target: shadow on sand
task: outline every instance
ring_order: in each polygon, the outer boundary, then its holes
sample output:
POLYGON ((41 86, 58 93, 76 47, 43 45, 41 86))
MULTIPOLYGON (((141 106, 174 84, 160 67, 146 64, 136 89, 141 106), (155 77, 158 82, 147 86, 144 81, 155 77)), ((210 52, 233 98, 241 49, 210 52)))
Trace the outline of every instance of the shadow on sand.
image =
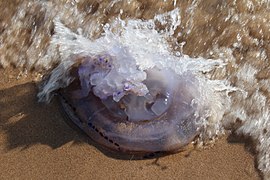
POLYGON ((0 90, 0 131, 4 131, 7 137, 7 141, 6 148, 8 150, 20 147, 25 148, 37 144, 44 144, 49 146, 53 148, 57 148, 71 141, 79 141, 79 138, 76 132, 72 131, 70 127, 64 123, 56 101, 54 100, 51 104, 46 104, 38 103, 36 96, 37 92, 37 88, 35 83, 29 83, 23 84, 12 87, 8 89, 0 90))

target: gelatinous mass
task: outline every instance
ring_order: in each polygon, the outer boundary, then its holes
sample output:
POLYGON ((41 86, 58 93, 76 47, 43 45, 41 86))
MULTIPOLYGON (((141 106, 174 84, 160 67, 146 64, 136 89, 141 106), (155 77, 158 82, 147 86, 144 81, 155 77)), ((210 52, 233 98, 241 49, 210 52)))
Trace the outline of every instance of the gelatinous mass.
POLYGON ((48 101, 51 92, 58 92, 64 111, 68 118, 72 121, 95 141, 100 144, 110 149, 122 152, 133 153, 172 152, 176 152, 192 141, 199 132, 200 128, 200 106, 198 102, 200 97, 199 83, 193 74, 187 71, 179 75, 170 68, 160 67, 156 65, 143 70, 138 67, 135 60, 127 51, 119 50, 120 48, 114 48, 106 53, 91 54, 87 53, 76 54, 72 55, 53 70, 38 96, 42 100, 48 101))
POLYGON ((70 119, 95 141, 100 144, 113 150, 124 152, 142 153, 161 152, 175 152, 179 150, 184 146, 191 142, 198 133, 199 128, 197 124, 199 118, 197 112, 197 105, 194 97, 199 97, 198 83, 193 75, 189 72, 179 75, 168 68, 161 69, 155 66, 142 72, 140 76, 144 79, 141 84, 133 80, 132 76, 128 77, 120 73, 114 56, 104 53, 97 55, 78 55, 72 57, 72 61, 76 61, 69 69, 69 75, 74 79, 67 87, 63 88, 59 91, 59 96, 64 110, 70 119))

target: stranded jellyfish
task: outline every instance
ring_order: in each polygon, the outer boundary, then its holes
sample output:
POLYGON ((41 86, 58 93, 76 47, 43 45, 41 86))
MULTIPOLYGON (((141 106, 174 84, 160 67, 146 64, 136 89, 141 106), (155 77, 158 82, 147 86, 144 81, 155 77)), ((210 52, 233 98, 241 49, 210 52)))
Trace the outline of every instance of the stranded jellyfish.
POLYGON ((190 72, 186 72, 179 75, 169 68, 161 68, 157 66, 142 70, 136 64, 134 60, 124 53, 112 53, 101 53, 97 55, 79 54, 70 56, 65 65, 61 64, 52 72, 50 77, 39 96, 45 98, 50 92, 57 89, 61 104, 67 117, 72 121, 92 139, 103 146, 116 151, 131 153, 177 152, 184 146, 192 141, 199 131, 199 107, 197 100, 200 94, 198 88, 199 84, 197 79, 190 72), (60 84, 61 79, 65 78, 67 82, 60 84))

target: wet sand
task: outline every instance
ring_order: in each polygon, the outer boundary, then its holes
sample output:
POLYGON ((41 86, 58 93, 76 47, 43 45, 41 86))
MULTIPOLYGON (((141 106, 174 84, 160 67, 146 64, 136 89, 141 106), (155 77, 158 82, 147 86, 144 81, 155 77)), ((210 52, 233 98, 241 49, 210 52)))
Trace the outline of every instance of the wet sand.
POLYGON ((18 73, 15 69, 0 69, 0 170, 0 179, 227 179, 260 179, 259 175, 255 167, 255 158, 245 147, 243 143, 228 143, 228 139, 226 136, 217 141, 214 146, 203 150, 187 150, 183 152, 167 156, 154 159, 142 160, 121 159, 121 156, 116 156, 112 153, 102 149, 94 143, 86 136, 75 129, 66 123, 62 115, 58 104, 56 100, 48 105, 38 103, 36 98, 37 88, 34 75, 28 73, 28 76, 22 75, 17 79, 18 73))

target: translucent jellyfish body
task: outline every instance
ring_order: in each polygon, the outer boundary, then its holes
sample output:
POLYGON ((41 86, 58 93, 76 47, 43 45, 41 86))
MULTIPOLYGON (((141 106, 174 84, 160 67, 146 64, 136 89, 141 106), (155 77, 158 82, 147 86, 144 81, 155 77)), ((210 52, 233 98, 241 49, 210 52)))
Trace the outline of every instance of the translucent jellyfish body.
POLYGON ((73 64, 68 70, 72 80, 70 84, 59 91, 61 103, 65 112, 69 118, 95 141, 100 144, 110 149, 123 152, 145 153, 158 152, 176 152, 192 141, 199 131, 199 124, 198 105, 196 102, 200 95, 198 88, 199 85, 196 79, 191 73, 187 72, 181 75, 177 74, 169 68, 161 69, 155 66, 146 70, 140 70, 132 62, 119 66, 119 59, 108 54, 105 53, 97 55, 78 55, 71 58, 73 64))

